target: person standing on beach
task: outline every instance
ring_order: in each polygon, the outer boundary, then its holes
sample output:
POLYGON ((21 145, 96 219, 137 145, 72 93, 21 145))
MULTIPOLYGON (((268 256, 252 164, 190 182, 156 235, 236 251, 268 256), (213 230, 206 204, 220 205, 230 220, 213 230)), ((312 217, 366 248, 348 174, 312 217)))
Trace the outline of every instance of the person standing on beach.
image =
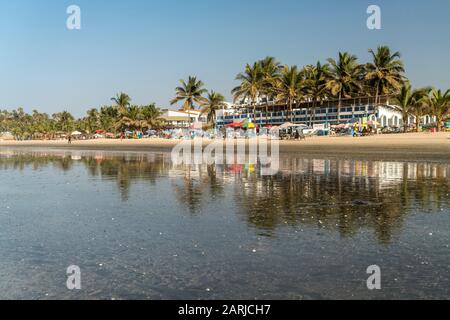
POLYGON ((72 137, 70 134, 68 137, 68 144, 71 144, 72 142, 72 137))

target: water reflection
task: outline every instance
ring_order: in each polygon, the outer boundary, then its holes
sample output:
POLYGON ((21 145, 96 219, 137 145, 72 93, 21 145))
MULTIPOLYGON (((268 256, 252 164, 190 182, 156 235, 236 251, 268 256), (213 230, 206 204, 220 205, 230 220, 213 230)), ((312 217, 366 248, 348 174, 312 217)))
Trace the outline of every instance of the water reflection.
POLYGON ((344 238, 349 238, 366 229, 372 230, 379 242, 387 244, 400 233, 406 217, 417 212, 439 212, 449 207, 450 184, 449 180, 450 168, 449 163, 430 163, 311 159, 292 156, 282 156, 280 172, 274 176, 261 176, 259 166, 241 165, 172 166, 168 154, 138 153, 79 152, 70 151, 40 152, 23 152, 15 150, 0 151, 0 171, 11 170, 21 171, 42 169, 52 167, 67 173, 79 167, 84 168, 90 178, 115 182, 122 201, 128 201, 134 185, 138 182, 157 184, 170 179, 169 189, 160 192, 167 192, 168 201, 177 201, 192 217, 204 213, 202 209, 220 199, 233 199, 235 213, 259 234, 268 237, 274 236, 278 228, 305 226, 311 226, 324 231, 336 231, 344 238))

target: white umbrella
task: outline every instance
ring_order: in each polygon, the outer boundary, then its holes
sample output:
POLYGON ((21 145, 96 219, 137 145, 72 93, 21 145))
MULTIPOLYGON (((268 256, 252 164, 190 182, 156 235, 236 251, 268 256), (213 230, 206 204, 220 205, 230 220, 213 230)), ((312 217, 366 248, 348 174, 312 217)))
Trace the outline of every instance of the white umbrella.
POLYGON ((71 135, 74 136, 82 135, 82 133, 78 131, 74 131, 74 133, 73 131, 71 135))

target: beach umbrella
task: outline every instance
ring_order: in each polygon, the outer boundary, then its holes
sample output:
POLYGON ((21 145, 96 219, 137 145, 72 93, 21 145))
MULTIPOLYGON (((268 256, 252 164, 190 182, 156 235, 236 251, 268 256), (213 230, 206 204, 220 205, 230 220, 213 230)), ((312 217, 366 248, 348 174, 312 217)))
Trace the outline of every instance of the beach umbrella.
POLYGON ((292 123, 288 122, 287 122, 280 126, 280 129, 286 129, 291 127, 295 127, 296 125, 292 123))
POLYGON ((82 133, 78 131, 75 131, 70 134, 73 136, 77 136, 82 135, 82 133))
POLYGON ((231 123, 225 126, 228 128, 240 128, 244 125, 243 124, 242 122, 235 122, 231 123))
POLYGON ((255 124, 250 122, 246 122, 243 126, 244 129, 255 129, 255 124))

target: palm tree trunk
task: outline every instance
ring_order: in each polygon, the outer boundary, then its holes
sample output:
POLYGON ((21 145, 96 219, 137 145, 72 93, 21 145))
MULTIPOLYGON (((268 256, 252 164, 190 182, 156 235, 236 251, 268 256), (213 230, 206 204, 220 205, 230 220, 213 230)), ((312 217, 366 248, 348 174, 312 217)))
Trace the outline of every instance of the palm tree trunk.
POLYGON ((189 107, 188 112, 188 128, 192 127, 191 126, 191 112, 190 114, 191 109, 189 107))
POLYGON ((420 117, 417 113, 415 116, 416 118, 416 132, 418 133, 420 130, 420 117))
POLYGON ((253 115, 253 120, 256 126, 256 99, 252 99, 253 115))
POLYGON ((293 107, 292 108, 293 104, 291 99, 290 102, 290 106, 289 104, 290 114, 290 118, 292 123, 294 122, 293 107))
POLYGON ((404 133, 407 133, 408 127, 408 122, 409 118, 408 120, 409 115, 406 113, 404 114, 403 115, 403 121, 404 133))
POLYGON ((375 101, 375 105, 378 105, 379 93, 379 82, 377 82, 376 90, 375 101))
POLYGON ((309 124, 312 128, 313 124, 313 119, 315 119, 316 115, 316 102, 317 101, 313 100, 312 108, 312 112, 310 114, 310 119, 309 124))
POLYGON ((342 92, 339 93, 338 108, 337 117, 338 125, 340 122, 341 106, 342 100, 342 92))

